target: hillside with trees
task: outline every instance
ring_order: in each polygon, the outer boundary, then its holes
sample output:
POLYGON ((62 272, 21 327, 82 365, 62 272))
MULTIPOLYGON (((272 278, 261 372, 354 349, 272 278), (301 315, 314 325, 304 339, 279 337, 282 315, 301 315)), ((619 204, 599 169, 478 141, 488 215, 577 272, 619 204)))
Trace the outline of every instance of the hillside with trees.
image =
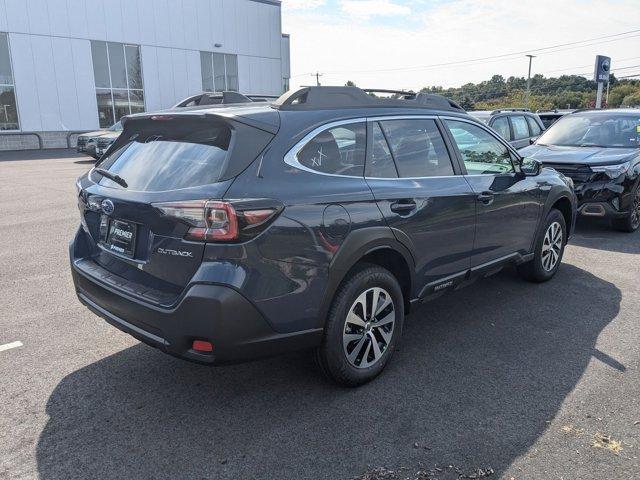
MULTIPOLYGON (((436 86, 421 88, 421 92, 440 94, 454 100, 467 110, 492 110, 500 108, 526 108, 526 77, 512 77, 506 79, 500 75, 494 75, 491 79, 477 84, 469 83, 460 87, 446 88, 436 86)), ((587 79, 583 76, 567 75, 551 78, 547 78, 542 75, 535 75, 531 80, 530 110, 593 108, 595 104, 597 86, 595 82, 587 79)), ((614 108, 625 106, 640 107, 640 79, 618 79, 611 74, 607 107, 614 108)), ((345 86, 356 86, 354 82, 348 81, 345 86)), ((606 85, 603 97, 603 104, 606 100, 606 85)))
MULTIPOLYGON (((435 93, 443 95, 456 101, 464 108, 468 110, 490 110, 509 107, 526 107, 526 78, 510 76, 506 79, 500 75, 494 75, 491 79, 476 84, 470 83, 454 88, 444 88, 436 86, 422 88, 421 92, 435 93)), ((596 90, 597 86, 595 82, 582 76, 568 75, 552 78, 547 78, 542 75, 535 75, 531 80, 531 87, 530 106, 531 110, 562 108, 589 108, 595 105, 596 90)), ((623 106, 640 106, 640 80, 618 79, 611 75, 609 89, 608 106, 612 108, 623 106)))

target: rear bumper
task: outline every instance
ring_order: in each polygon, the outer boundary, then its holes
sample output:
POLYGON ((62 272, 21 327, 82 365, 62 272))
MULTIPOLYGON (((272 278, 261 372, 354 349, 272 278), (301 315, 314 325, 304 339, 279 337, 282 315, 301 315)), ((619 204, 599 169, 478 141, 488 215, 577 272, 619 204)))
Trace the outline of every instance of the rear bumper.
POLYGON ((312 330, 283 334, 274 331, 253 304, 234 289, 222 285, 206 284, 192 284, 172 307, 167 308, 151 304, 117 289, 101 279, 95 268, 90 270, 83 268, 83 261, 71 260, 71 267, 74 285, 79 300, 93 312, 117 328, 152 346, 174 356, 198 363, 209 364, 234 363, 316 346, 321 342, 322 330, 312 330), (210 355, 191 350, 192 342, 196 339, 210 341, 213 345, 213 351, 210 355))

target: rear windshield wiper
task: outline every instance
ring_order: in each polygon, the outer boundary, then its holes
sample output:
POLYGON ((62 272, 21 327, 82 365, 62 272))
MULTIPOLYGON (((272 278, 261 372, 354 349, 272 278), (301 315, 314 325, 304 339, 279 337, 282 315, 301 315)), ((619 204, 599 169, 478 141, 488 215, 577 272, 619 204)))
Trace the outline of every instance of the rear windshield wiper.
POLYGON ((107 178, 117 183, 123 187, 123 188, 127 188, 128 186, 127 182, 122 178, 118 175, 112 173, 107 170, 100 168, 95 168, 94 171, 107 178))

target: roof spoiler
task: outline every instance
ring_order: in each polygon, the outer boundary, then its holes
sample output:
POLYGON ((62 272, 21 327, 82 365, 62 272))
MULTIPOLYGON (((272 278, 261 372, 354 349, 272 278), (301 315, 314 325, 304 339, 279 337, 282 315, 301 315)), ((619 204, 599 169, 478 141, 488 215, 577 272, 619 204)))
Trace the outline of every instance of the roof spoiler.
POLYGON ((272 104, 275 109, 296 111, 301 110, 313 110, 347 108, 373 108, 378 107, 419 108, 445 110, 464 111, 456 102, 443 96, 425 93, 416 93, 409 91, 377 89, 361 89, 357 87, 305 87, 285 93, 272 104), (373 96, 372 93, 391 93, 400 98, 381 98, 373 96))

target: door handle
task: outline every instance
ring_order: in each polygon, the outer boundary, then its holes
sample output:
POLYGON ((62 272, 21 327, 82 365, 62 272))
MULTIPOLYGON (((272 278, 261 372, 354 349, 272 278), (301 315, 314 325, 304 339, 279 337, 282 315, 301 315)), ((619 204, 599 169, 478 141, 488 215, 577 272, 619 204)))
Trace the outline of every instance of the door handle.
POLYGON ((490 191, 485 191, 477 195, 477 200, 481 202, 486 205, 490 205, 494 200, 494 193, 490 191))
POLYGON ((416 209, 416 203, 414 200, 406 199, 404 200, 400 200, 392 203, 390 207, 391 211, 397 213, 402 214, 406 214, 416 209))

